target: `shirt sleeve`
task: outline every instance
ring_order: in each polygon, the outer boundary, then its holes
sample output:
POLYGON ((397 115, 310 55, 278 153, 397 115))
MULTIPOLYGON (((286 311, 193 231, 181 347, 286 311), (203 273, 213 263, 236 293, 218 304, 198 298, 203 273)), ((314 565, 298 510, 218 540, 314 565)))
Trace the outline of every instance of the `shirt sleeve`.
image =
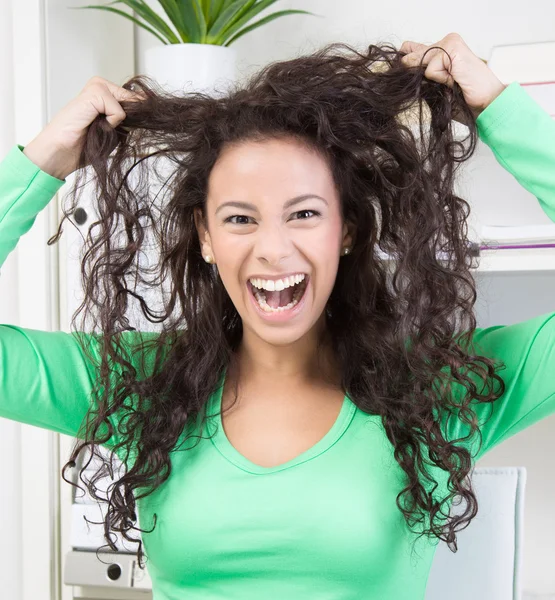
POLYGON ((21 236, 29 231, 36 219, 37 214, 49 203, 65 181, 58 179, 43 171, 28 158, 23 152, 23 145, 14 145, 0 164, 0 270, 10 252, 15 248, 21 236))
MULTIPOLYGON (((91 405, 91 395, 97 376, 94 365, 83 350, 78 339, 79 335, 95 359, 99 356, 99 336, 80 332, 46 331, 24 328, 8 324, 0 324, 0 417, 6 418, 76 437, 85 416, 91 405)), ((9 254, 16 246, 20 237, 30 229, 38 214, 50 201, 64 182, 43 171, 22 153, 23 146, 18 145, 13 147, 0 164, 0 268, 9 254)), ((125 344, 137 344, 146 332, 126 331, 121 333, 125 344)), ((111 448, 118 440, 115 434, 105 445, 111 448)), ((117 423, 112 419, 112 424, 115 428, 117 423)))
MULTIPOLYGON (((472 340, 476 353, 504 363, 505 369, 496 371, 505 383, 505 393, 492 403, 477 403, 472 405, 478 416, 482 435, 482 446, 476 454, 476 460, 503 441, 555 412, 555 312, 551 312, 513 325, 498 325, 474 330, 472 340)), ((492 150, 498 162, 515 177, 522 186, 536 196, 546 214, 555 222, 555 122, 517 82, 513 82, 477 117, 478 135, 492 150)), ((448 439, 460 438, 468 433, 468 427, 458 419, 450 418, 448 422, 448 439)), ((493 389, 500 391, 497 384, 493 389)))

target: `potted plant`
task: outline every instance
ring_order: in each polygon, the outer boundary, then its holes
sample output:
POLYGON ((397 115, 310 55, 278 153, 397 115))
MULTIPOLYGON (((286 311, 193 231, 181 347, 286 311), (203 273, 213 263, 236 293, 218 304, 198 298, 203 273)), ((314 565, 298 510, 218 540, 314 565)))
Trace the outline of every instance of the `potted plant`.
POLYGON ((251 31, 277 18, 292 14, 315 14, 302 10, 284 10, 272 13, 251 23, 258 14, 279 0, 158 0, 167 18, 163 18, 142 0, 117 0, 106 5, 91 5, 75 8, 96 9, 109 11, 129 19, 159 39, 164 44, 145 51, 145 74, 152 77, 165 89, 172 92, 183 90, 190 82, 197 91, 213 91, 220 81, 233 81, 235 77, 236 50, 230 47, 236 40, 251 31), (114 7, 113 4, 123 4, 134 11, 134 16, 114 7))

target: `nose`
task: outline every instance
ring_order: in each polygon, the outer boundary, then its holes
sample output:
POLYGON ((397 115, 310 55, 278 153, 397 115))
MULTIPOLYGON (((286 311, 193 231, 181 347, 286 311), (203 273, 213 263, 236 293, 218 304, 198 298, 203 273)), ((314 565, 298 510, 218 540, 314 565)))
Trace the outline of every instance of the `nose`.
POLYGON ((256 259, 270 265, 278 265, 293 253, 294 247, 290 232, 286 228, 275 225, 273 225, 259 229, 255 242, 254 255, 256 259))

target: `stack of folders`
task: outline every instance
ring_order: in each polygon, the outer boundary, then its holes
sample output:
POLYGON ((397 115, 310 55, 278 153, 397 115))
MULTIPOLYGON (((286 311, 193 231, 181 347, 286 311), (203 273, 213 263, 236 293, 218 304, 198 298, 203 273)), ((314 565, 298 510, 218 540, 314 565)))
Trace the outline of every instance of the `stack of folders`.
POLYGON ((516 226, 482 225, 481 232, 481 241, 480 250, 493 249, 512 249, 535 248, 555 248, 555 223, 548 224, 528 225, 516 226))
MULTIPOLYGON (((482 250, 513 250, 535 248, 555 248, 555 223, 547 224, 514 226, 494 225, 481 225, 480 242, 468 241, 472 256, 479 256, 482 250)), ((376 247, 375 254, 377 258, 388 261, 395 258, 376 247)), ((438 259, 448 259, 447 253, 439 252, 438 259)))

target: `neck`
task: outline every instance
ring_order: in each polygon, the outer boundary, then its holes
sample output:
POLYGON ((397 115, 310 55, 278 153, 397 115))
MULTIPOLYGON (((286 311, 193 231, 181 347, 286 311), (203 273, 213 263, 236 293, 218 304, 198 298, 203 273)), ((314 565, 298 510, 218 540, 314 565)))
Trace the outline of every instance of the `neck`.
POLYGON ((245 329, 241 343, 234 357, 233 366, 230 364, 230 376, 246 384, 256 387, 263 386, 268 389, 289 387, 308 386, 324 382, 338 387, 340 380, 338 364, 328 334, 323 327, 323 322, 316 325, 305 336, 289 344, 277 345, 266 342, 250 330, 245 329), (318 348, 319 334, 323 338, 318 348))

